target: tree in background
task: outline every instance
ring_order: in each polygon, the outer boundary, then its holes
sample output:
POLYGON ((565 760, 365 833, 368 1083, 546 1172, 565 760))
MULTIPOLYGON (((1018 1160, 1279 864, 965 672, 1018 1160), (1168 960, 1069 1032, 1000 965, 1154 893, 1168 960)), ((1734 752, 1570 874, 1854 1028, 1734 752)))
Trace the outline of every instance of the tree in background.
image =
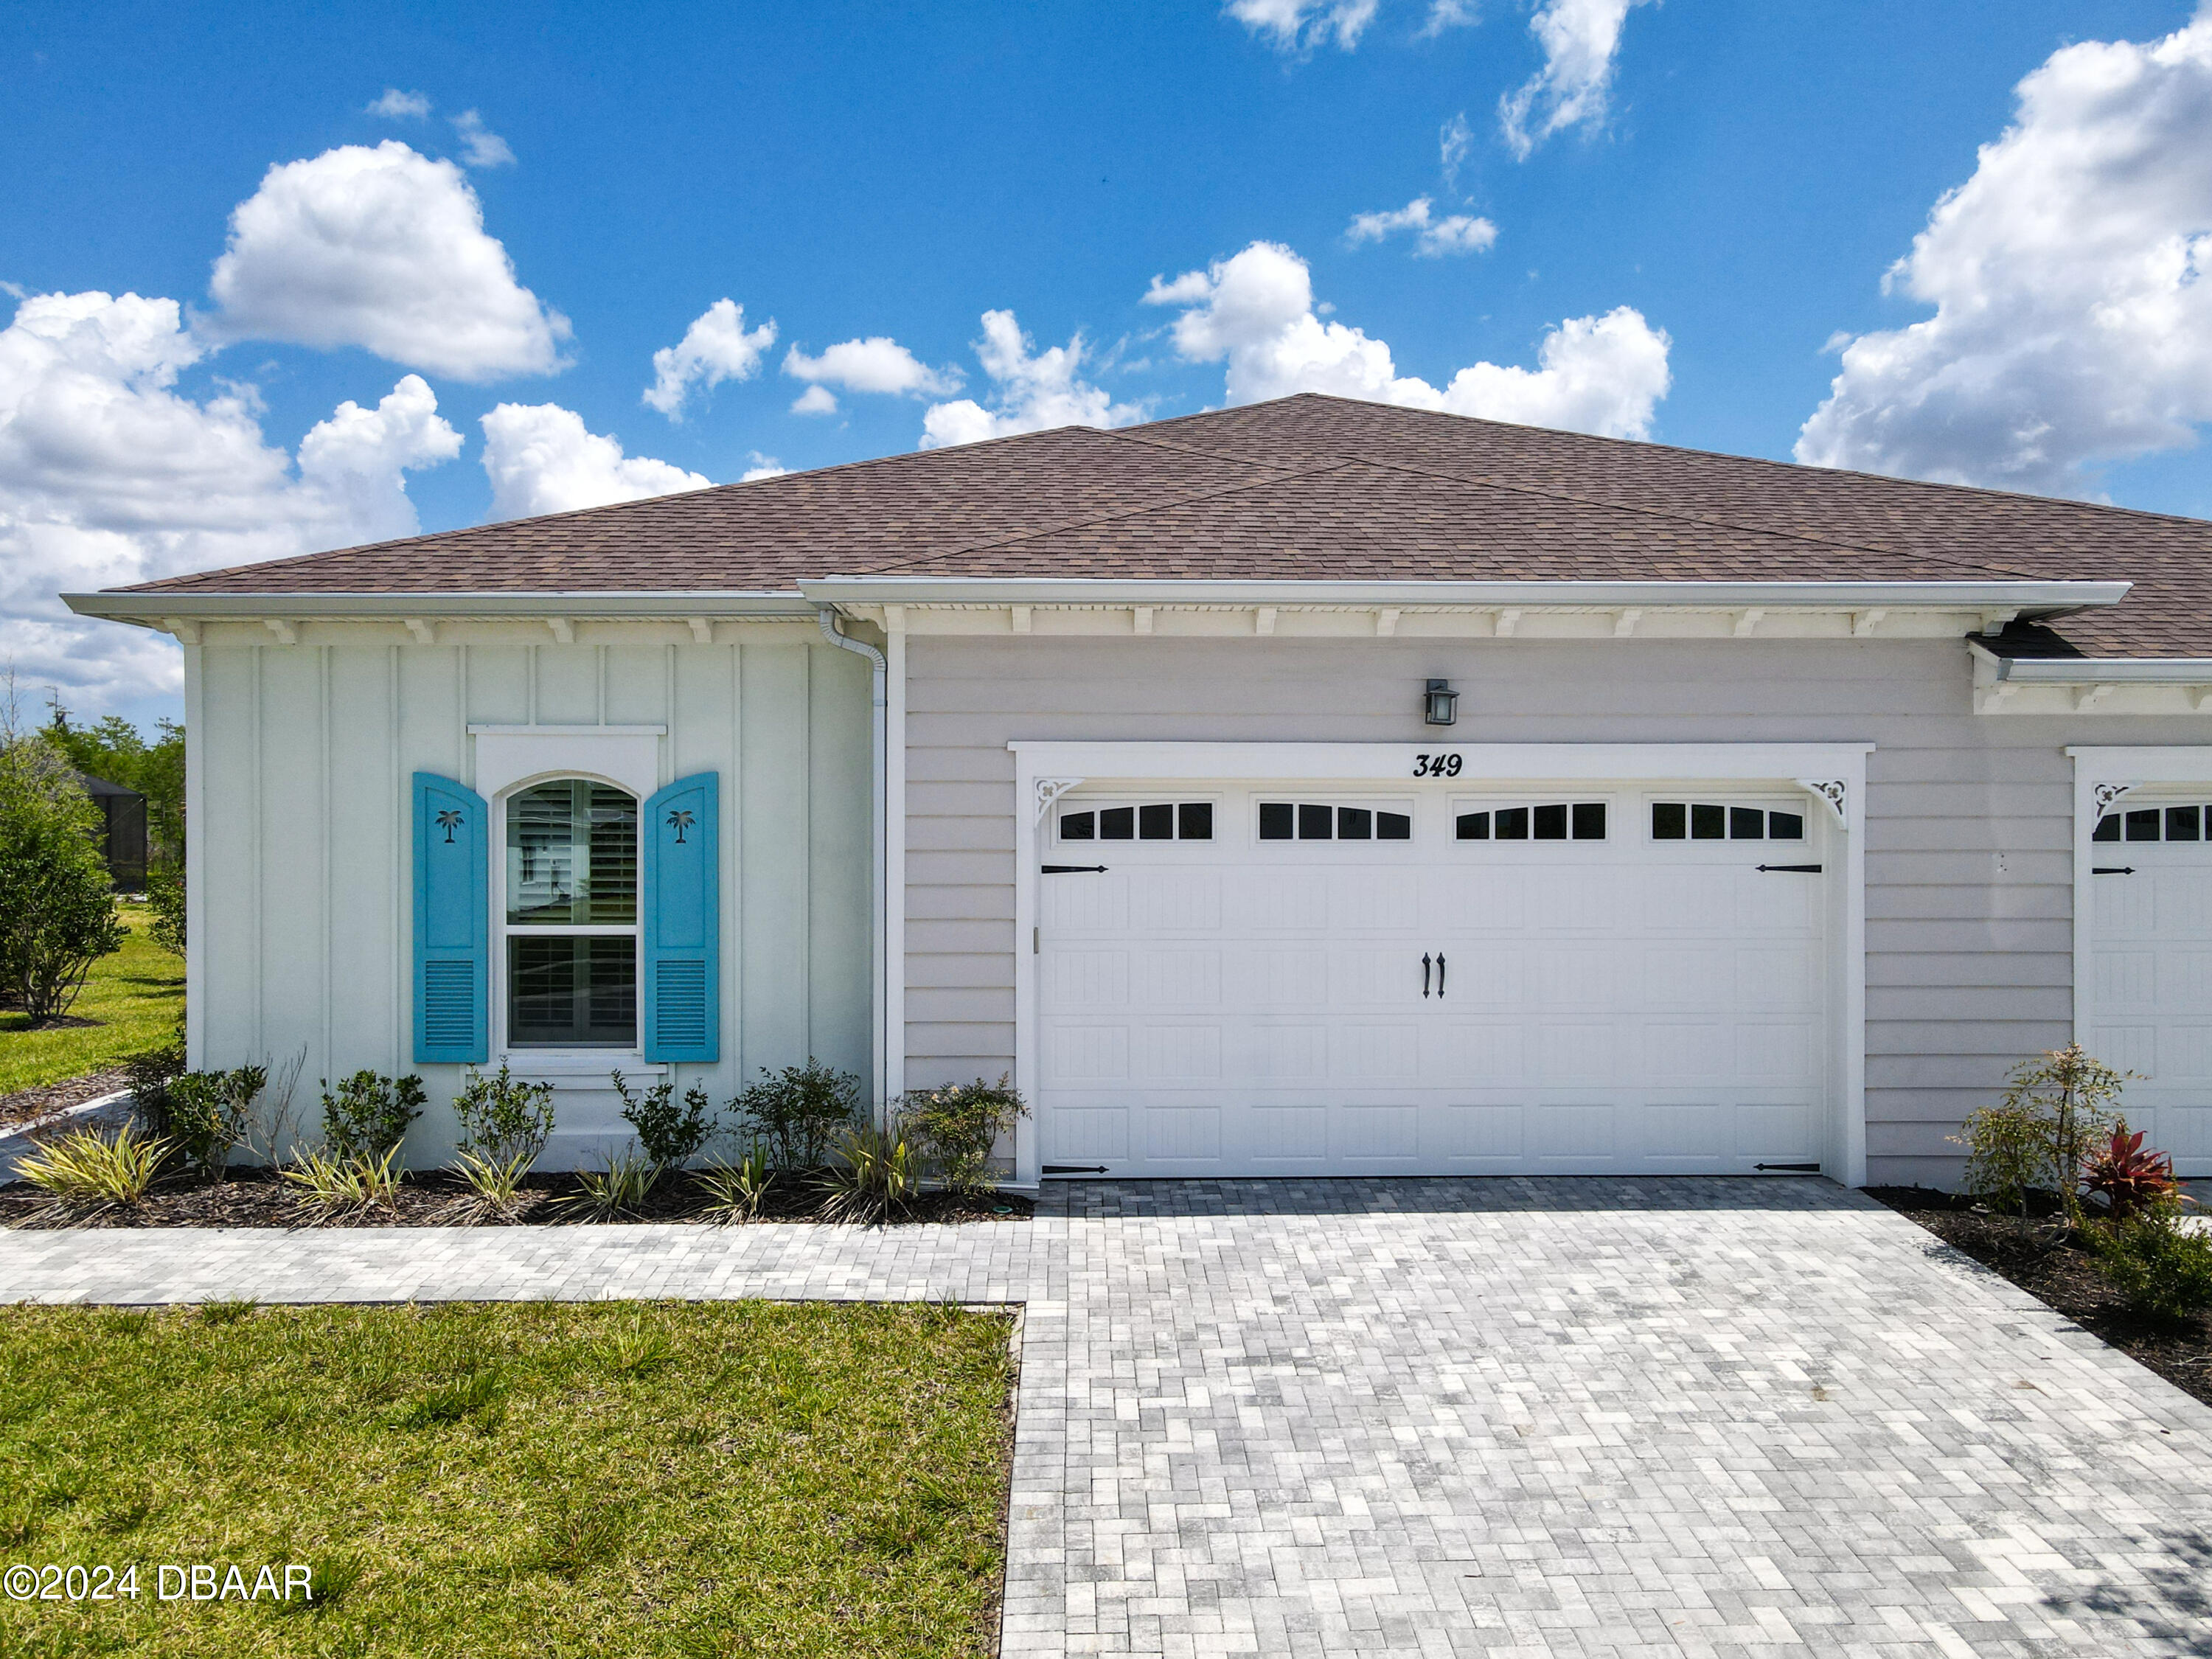
POLYGON ((70 757, 42 733, 24 729, 19 721, 12 670, 0 684, 0 998, 18 1004, 36 1025, 58 1019, 75 1000, 94 960, 119 948, 125 932, 117 917, 107 868, 100 844, 100 817, 79 781, 70 757))
POLYGON ((154 914, 151 933, 155 942, 181 956, 185 949, 184 859, 185 842, 184 727, 171 720, 158 721, 153 743, 122 716, 109 714, 89 726, 76 726, 70 711, 57 699, 50 704, 50 718, 43 735, 77 770, 136 791, 146 797, 150 842, 147 896, 154 914))

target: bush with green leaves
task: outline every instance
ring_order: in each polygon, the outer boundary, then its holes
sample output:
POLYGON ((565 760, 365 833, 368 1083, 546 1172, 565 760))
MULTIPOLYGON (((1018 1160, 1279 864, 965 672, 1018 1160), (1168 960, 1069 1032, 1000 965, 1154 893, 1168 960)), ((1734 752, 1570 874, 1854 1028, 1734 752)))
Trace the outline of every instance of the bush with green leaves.
POLYGON ((979 1078, 973 1082, 910 1091, 902 1101, 898 1114, 901 1129, 916 1142, 933 1174, 952 1192, 978 1195, 995 1189, 998 1182, 992 1155, 999 1140, 1029 1109, 1007 1077, 1004 1076, 994 1085, 979 1078))
POLYGON ((923 1160, 915 1146, 901 1133, 868 1125, 848 1127, 841 1133, 834 1144, 835 1158, 817 1177, 824 1199, 823 1215, 830 1221, 880 1224, 907 1210, 921 1193, 923 1160))
POLYGON ((179 956, 186 953, 186 913, 185 878, 182 866, 173 862, 155 864, 149 872, 148 901, 154 915, 149 932, 155 943, 179 956))
POLYGON ((413 1074, 394 1079, 365 1068, 340 1081, 334 1091, 328 1079, 322 1079, 323 1134, 328 1151, 342 1162, 361 1158, 375 1163, 400 1146, 410 1125, 421 1115, 427 1097, 420 1077, 413 1074))
POLYGON ((206 1180, 223 1181, 234 1152, 248 1140, 255 1122, 254 1108, 269 1082, 265 1066, 248 1066, 225 1071, 187 1072, 169 1079, 166 1090, 166 1131, 181 1153, 206 1180))
POLYGON ((2104 1273, 2124 1297, 2130 1311, 2149 1322, 2168 1326, 2186 1325, 2212 1308, 2212 1236, 2183 1227, 2178 1203, 2164 1203, 2142 1209, 2113 1225, 2091 1225, 2087 1233, 2104 1273))
POLYGON ((682 1166, 700 1152, 714 1132, 716 1122, 705 1087, 696 1084, 684 1092, 678 1105, 673 1081, 665 1079, 634 1096, 621 1071, 611 1073, 612 1086, 623 1103, 622 1116, 634 1127, 645 1156, 658 1170, 682 1166))
POLYGON ((763 1149, 777 1170, 808 1170, 823 1167, 838 1135, 853 1126, 860 1111, 860 1079, 811 1059, 805 1065, 774 1072, 764 1067, 761 1080, 748 1086, 731 1103, 733 1109, 743 1121, 754 1144, 763 1149))
POLYGON ((2070 1221, 2080 1224, 2081 1171, 2100 1141, 2108 1139, 2117 1121, 2116 1106, 2127 1075, 2100 1062, 2075 1043, 2014 1066, 2002 1103, 1978 1111, 1966 1121, 1965 1136, 1951 1138, 1969 1148, 1964 1188, 2025 1218, 2030 1193, 2045 1191, 2059 1199, 2070 1221))
POLYGON ((17 1162, 16 1176, 64 1206, 102 1207, 135 1204, 149 1190, 170 1149, 167 1141, 147 1137, 128 1124, 112 1133, 90 1129, 75 1131, 49 1139, 17 1162))
POLYGON ((61 1019, 76 1000, 94 961, 119 949, 126 931, 118 918, 110 875, 100 843, 101 819, 64 754, 42 736, 21 731, 15 723, 11 686, 0 693, 0 893, 8 896, 0 911, 0 995, 16 1000, 35 1025, 61 1019))
POLYGON ((187 1069, 188 1060, 184 1022, 180 1014, 170 1042, 131 1056, 125 1061, 125 1067, 137 1112, 158 1136, 169 1133, 168 1089, 172 1081, 187 1069))
POLYGON ((525 1171, 542 1152, 554 1127, 553 1086, 546 1082, 532 1083, 514 1079, 504 1062, 496 1073, 489 1076, 473 1068, 453 1106, 462 1132, 457 1148, 459 1154, 501 1168, 518 1164, 525 1171))

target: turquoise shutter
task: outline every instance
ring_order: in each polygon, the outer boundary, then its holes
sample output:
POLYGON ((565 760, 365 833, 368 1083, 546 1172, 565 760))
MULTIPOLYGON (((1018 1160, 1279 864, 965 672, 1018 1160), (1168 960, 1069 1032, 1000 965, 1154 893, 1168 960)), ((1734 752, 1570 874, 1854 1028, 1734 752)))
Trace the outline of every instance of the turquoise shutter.
POLYGON ((643 825, 643 1049, 647 1060, 714 1062, 719 1059, 719 776, 708 772, 678 780, 657 792, 646 805, 643 825))
POLYGON ((488 892, 489 809, 483 799, 459 782, 420 771, 413 777, 414 894, 414 1058, 417 1063, 483 1062, 488 1059, 489 905, 488 892))

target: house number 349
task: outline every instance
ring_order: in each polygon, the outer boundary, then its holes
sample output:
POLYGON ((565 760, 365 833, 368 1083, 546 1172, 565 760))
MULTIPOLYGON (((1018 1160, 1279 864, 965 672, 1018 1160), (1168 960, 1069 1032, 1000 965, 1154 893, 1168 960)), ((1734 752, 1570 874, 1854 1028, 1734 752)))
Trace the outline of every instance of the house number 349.
POLYGON ((1428 777, 1455 777, 1461 774, 1463 757, 1456 753, 1418 753, 1413 774, 1415 778, 1428 777))

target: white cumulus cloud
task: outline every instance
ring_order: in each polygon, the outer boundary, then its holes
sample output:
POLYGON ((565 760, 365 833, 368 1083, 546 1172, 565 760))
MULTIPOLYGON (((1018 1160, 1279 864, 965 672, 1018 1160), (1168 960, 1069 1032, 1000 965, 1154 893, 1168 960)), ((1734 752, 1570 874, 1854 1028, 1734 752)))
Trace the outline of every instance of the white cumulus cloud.
MULTIPOLYGON (((1331 38, 1340 50, 1352 51, 1377 10, 1378 0, 1226 0, 1224 13, 1241 22, 1254 34, 1266 37, 1278 50, 1288 52, 1304 50, 1331 38)), ((1438 0, 1439 4, 1450 9, 1452 0, 1438 0)))
POLYGON ((2212 420, 2212 10, 2152 43, 2083 43, 2060 49, 2019 84, 2015 122, 1981 151, 1972 177, 1938 202, 1909 254, 1888 271, 1884 288, 1935 307, 1935 315, 1905 327, 1848 338, 1828 397, 1804 426, 1795 451, 1799 460, 1940 480, 2065 494, 2089 493, 2100 463, 2194 443, 2196 426, 2212 420))
POLYGON ((365 106, 364 112, 386 119, 425 119, 432 111, 431 100, 423 94, 387 88, 382 94, 365 106))
POLYGON ((811 358, 796 345, 787 352, 782 368, 785 374, 822 386, 836 386, 852 392, 942 397, 959 388, 960 376, 954 371, 931 369, 904 347, 887 337, 870 337, 835 343, 811 358))
POLYGON ((1529 25, 1545 57, 1542 66, 1530 80, 1500 100, 1500 122, 1508 145, 1524 161, 1547 137, 1579 125, 1597 128, 1604 120, 1627 12, 1645 0, 1540 0, 1529 25))
POLYGON ((1402 209, 1356 215, 1346 234, 1346 243, 1355 246, 1368 241, 1379 241, 1404 230, 1416 233, 1416 255, 1429 257, 1486 251, 1494 244, 1498 232, 1489 219, 1468 216, 1435 216, 1431 198, 1418 198, 1402 209))
POLYGON ((1494 419, 1628 437, 1648 436, 1656 406, 1669 389, 1668 338, 1631 307, 1565 321, 1545 334, 1534 369, 1481 362, 1460 369, 1441 391, 1423 379, 1398 374, 1389 343, 1316 313, 1307 264, 1286 246, 1257 241, 1232 258, 1170 281, 1155 277, 1146 301, 1182 307, 1171 329, 1176 351, 1188 362, 1226 362, 1225 400, 1232 405, 1312 391, 1494 419))
POLYGON ((772 319, 749 332, 745 328, 742 306, 726 297, 714 302, 690 325, 678 345, 656 350, 653 356, 655 382, 642 393, 642 402, 674 421, 680 420, 682 408, 692 387, 706 390, 726 380, 744 380, 756 374, 763 354, 776 338, 777 328, 772 319))
POLYGON ((460 168, 389 139, 374 149, 350 145, 270 168, 257 191, 232 216, 228 246, 215 265, 210 290, 220 310, 198 325, 213 337, 281 340, 324 349, 356 345, 404 366, 472 381, 550 373, 567 366, 559 351, 571 325, 520 283, 504 246, 483 229, 481 204, 460 168))
POLYGON ((462 445, 422 379, 409 374, 372 410, 348 400, 305 435, 295 458, 266 441, 253 388, 232 386, 199 401, 175 390, 179 373, 204 359, 208 348, 185 331, 174 300, 92 293, 37 295, 24 301, 0 337, 0 660, 12 659, 25 684, 55 684, 86 705, 116 708, 173 693, 180 680, 177 657, 166 641, 142 632, 70 617, 54 595, 415 533, 419 526, 404 475, 453 459, 462 445))
POLYGON ((1087 349, 1079 332, 1064 346, 1037 352, 1010 310, 993 310, 982 315, 983 337, 975 343, 979 360, 994 388, 992 408, 969 398, 933 404, 925 412, 922 447, 933 448, 1069 425, 1111 427, 1133 423, 1144 413, 1138 405, 1114 403, 1104 390, 1081 379, 1079 372, 1087 349))
POLYGON ((503 137, 487 128, 478 111, 472 108, 453 118, 453 125, 463 145, 463 159, 467 167, 487 169, 516 163, 514 153, 503 137))
POLYGON ((481 418, 486 442, 482 462, 492 486, 494 520, 536 516, 709 487, 711 479, 653 458, 626 456, 617 439, 588 432, 580 414, 556 404, 524 405, 503 402, 481 418))
POLYGON ((1417 38, 1433 38, 1453 27, 1472 26, 1480 21, 1480 9, 1474 0, 1431 0, 1428 15, 1417 38))
POLYGON ((1472 149, 1474 139, 1473 131, 1462 111, 1443 125, 1439 132, 1439 153, 1440 168, 1448 190, 1457 191, 1459 173, 1472 149))
POLYGON ((791 404, 791 413, 811 416, 828 416, 836 414, 839 408, 836 398, 827 386, 817 384, 809 386, 791 404))

